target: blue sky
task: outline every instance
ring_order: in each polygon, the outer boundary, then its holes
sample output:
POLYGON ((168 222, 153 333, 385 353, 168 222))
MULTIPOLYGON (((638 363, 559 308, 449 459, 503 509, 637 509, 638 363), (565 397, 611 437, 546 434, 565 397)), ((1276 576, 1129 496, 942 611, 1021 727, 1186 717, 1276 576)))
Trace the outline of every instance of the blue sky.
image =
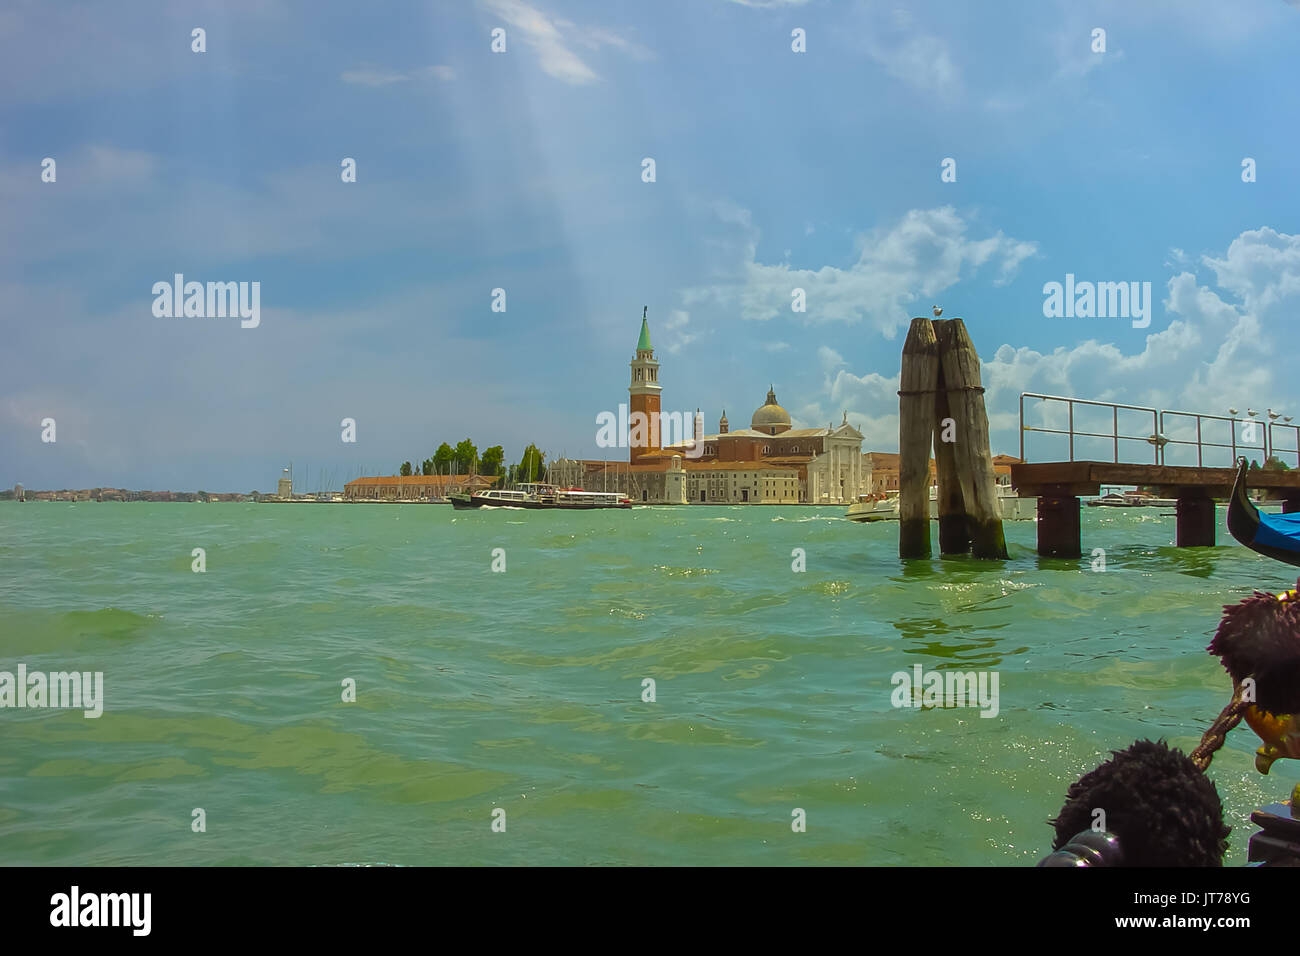
POLYGON ((643 305, 648 306, 667 410, 702 409, 710 431, 723 407, 736 427, 762 402, 770 383, 799 424, 823 425, 847 412, 874 450, 896 450, 898 357, 907 320, 937 304, 966 320, 981 356, 996 450, 1017 450, 1017 395, 1034 391, 1222 414, 1229 405, 1300 413, 1291 355, 1300 286, 1300 93, 1290 64, 1300 43, 1300 9, 1281 0, 1015 3, 666 0, 653 4, 552 0, 350 4, 230 0, 220 3, 7 3, 0 23, 0 486, 268 490, 287 461, 336 476, 386 472, 467 436, 517 458, 530 440, 549 452, 597 457, 595 416, 623 402, 643 305), (1155 301, 1149 329, 1124 319, 1045 319, 1042 285, 1071 273, 1090 281, 1151 281, 1155 301), (249 330, 230 318, 155 318, 151 287, 179 272, 189 280, 261 282, 261 325, 249 330), (340 181, 342 158, 357 160, 357 183, 340 181), (342 418, 357 420, 357 443, 340 441, 342 418), (40 442, 43 418, 57 420, 57 442, 40 442), (507 312, 491 312, 491 289, 506 289, 507 312), (206 29, 206 53, 191 52, 192 28, 206 29), (57 160, 57 182, 41 182, 43 158, 57 160), (1257 182, 1241 182, 1242 158, 1256 160, 1257 182), (807 312, 790 311, 794 287, 806 289, 807 312), (956 182, 940 182, 943 158, 956 159, 956 182), (505 29, 506 52, 490 51, 492 29, 505 29), (643 158, 656 160, 656 182, 642 182, 643 158), (793 29, 806 31, 806 53, 791 51, 793 29), (1096 27, 1106 30, 1106 53, 1091 51, 1096 27))

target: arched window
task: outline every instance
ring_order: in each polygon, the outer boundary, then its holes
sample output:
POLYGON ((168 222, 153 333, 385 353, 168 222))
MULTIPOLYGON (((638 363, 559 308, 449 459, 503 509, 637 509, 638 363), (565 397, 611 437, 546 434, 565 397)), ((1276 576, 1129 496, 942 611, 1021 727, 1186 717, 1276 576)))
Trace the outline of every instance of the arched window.
POLYGON ((771 445, 765 445, 762 450, 762 454, 769 455, 771 451, 771 445))

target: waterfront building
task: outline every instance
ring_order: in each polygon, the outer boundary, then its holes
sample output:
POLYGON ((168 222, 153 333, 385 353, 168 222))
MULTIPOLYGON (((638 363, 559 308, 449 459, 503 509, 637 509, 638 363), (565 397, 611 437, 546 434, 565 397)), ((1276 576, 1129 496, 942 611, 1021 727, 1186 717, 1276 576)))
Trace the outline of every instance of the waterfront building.
MULTIPOLYGON (((550 481, 563 486, 624 493, 635 501, 645 503, 768 504, 800 504, 846 505, 856 500, 865 480, 861 451, 862 434, 844 419, 839 427, 795 429, 790 416, 770 387, 765 401, 754 411, 749 428, 732 431, 724 409, 716 433, 704 435, 693 441, 660 448, 661 428, 649 428, 644 441, 634 441, 627 463, 563 458, 550 465, 550 481)), ((659 420, 662 387, 644 312, 629 383, 630 421, 637 422, 637 413, 659 420)))
POLYGON ((444 498, 455 492, 475 492, 491 487, 499 481, 499 477, 474 475, 412 475, 408 476, 393 476, 361 477, 347 483, 344 488, 344 497, 349 500, 393 501, 444 498))
MULTIPOLYGON (((882 497, 899 493, 899 458, 899 453, 869 452, 862 455, 862 465, 865 476, 863 493, 882 497)), ((992 458, 996 483, 999 488, 1010 490, 1011 465, 1021 462, 1017 457, 1000 454, 992 458)), ((936 462, 932 457, 929 462, 929 486, 937 487, 936 462)))
MULTIPOLYGON (((869 452, 862 455, 864 469, 867 479, 863 492, 881 497, 898 493, 900 486, 899 482, 900 472, 900 457, 899 453, 869 452)), ((936 462, 932 457, 929 461, 929 485, 933 487, 937 486, 936 462)))

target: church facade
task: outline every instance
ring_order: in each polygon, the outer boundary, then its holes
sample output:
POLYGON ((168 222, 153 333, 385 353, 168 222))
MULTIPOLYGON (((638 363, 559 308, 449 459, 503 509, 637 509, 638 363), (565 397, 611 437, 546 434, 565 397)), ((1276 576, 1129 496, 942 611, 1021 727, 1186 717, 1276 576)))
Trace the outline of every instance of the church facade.
MULTIPOLYGON (((839 427, 793 429, 790 415, 778 402, 771 387, 764 402, 755 410, 748 427, 731 431, 724 409, 716 433, 702 435, 694 441, 660 448, 661 429, 652 426, 635 435, 627 463, 561 458, 550 465, 550 481, 563 486, 620 492, 641 503, 704 504, 803 504, 846 505, 854 502, 871 477, 863 469, 862 434, 844 419, 839 427)), ((631 366, 629 401, 632 420, 659 421, 662 388, 645 315, 631 366)))

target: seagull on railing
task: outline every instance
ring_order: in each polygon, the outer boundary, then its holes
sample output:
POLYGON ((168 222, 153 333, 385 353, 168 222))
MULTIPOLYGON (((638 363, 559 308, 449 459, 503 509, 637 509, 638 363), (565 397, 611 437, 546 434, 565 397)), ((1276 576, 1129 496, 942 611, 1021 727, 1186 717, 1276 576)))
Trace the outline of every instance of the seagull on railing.
POLYGON ((1238 414, 1238 409, 1230 407, 1228 410, 1230 414, 1234 416, 1238 414))
POLYGON ((940 317, 943 311, 941 307, 936 305, 932 307, 933 309, 933 313, 936 318, 940 317))
POLYGON ((1268 416, 1271 420, 1275 420, 1280 417, 1281 417, 1279 413, 1274 413, 1270 407, 1267 411, 1268 416))
POLYGON ((1247 414, 1252 417, 1256 417, 1258 414, 1258 412, 1252 409, 1247 409, 1247 414))

